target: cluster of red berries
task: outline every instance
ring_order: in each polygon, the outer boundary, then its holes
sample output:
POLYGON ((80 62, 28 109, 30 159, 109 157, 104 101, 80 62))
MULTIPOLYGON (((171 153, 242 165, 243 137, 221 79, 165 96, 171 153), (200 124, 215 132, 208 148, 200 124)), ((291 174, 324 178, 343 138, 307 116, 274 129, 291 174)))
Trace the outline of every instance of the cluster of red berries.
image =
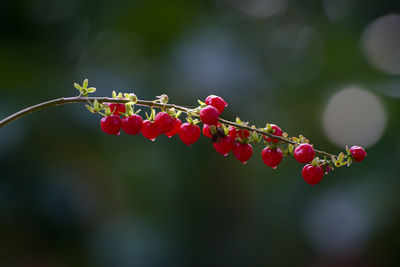
MULTIPOLYGON (((201 130, 192 119, 188 119, 188 122, 183 123, 174 112, 170 113, 162 111, 144 121, 138 114, 126 115, 126 108, 124 104, 114 103, 108 104, 112 114, 101 118, 101 129, 108 134, 119 135, 121 127, 125 133, 132 135, 136 135, 140 133, 145 137, 153 141, 161 134, 171 137, 178 134, 183 143, 189 146, 196 142, 200 138, 201 130)), ((203 123, 203 135, 212 139, 213 145, 216 151, 225 156, 232 151, 234 156, 245 165, 253 154, 253 149, 250 143, 253 139, 251 138, 249 130, 241 129, 231 126, 227 128, 219 122, 220 115, 228 105, 221 97, 213 95, 207 97, 197 115, 203 123)), ((320 182, 325 174, 332 168, 327 164, 320 164, 314 161, 316 153, 312 145, 306 142, 296 144, 292 152, 296 160, 301 163, 306 164, 303 168, 302 175, 305 181, 309 184, 314 185, 320 182)), ((267 146, 262 150, 261 154, 263 162, 268 166, 274 169, 281 163, 284 153, 279 146, 280 140, 263 134, 267 146)), ((364 159, 367 154, 363 148, 358 146, 353 146, 349 151, 353 159, 360 162, 364 159)), ((269 124, 265 129, 266 132, 274 136, 282 137, 283 133, 280 127, 274 124, 269 124)), ((285 151, 285 155, 289 154, 285 151)))
POLYGON ((121 129, 126 133, 130 135, 137 135, 141 133, 144 137, 153 141, 160 135, 164 134, 169 137, 179 134, 180 139, 187 145, 191 145, 199 139, 201 131, 198 126, 190 123, 183 123, 182 125, 180 118, 175 118, 163 111, 156 114, 153 120, 143 120, 142 117, 136 114, 125 116, 121 119, 119 115, 115 115, 119 112, 120 116, 126 112, 124 104, 108 104, 113 114, 106 116, 101 119, 101 128, 105 133, 113 135, 119 135, 121 129))

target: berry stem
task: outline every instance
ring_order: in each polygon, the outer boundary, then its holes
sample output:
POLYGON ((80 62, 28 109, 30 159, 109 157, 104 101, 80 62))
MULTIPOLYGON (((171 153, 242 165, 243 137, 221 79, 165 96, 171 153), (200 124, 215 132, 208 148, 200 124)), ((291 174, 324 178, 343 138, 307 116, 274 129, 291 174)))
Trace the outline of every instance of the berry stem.
MULTIPOLYGON (((121 99, 105 97, 87 97, 78 96, 74 97, 63 97, 44 102, 33 106, 28 107, 13 114, 0 121, 0 128, 24 116, 34 112, 48 107, 55 106, 60 106, 65 104, 76 103, 91 103, 96 100, 100 103, 126 103, 131 101, 128 99, 121 99)), ((279 140, 289 144, 298 145, 296 142, 286 138, 274 135, 265 131, 259 129, 244 125, 239 124, 234 122, 219 118, 219 122, 228 125, 233 126, 239 129, 243 129, 256 132, 262 135, 272 137, 279 140)), ((173 108, 176 110, 187 113, 192 109, 172 104, 168 104, 160 103, 152 101, 144 100, 138 100, 134 105, 140 106, 151 107, 163 109, 168 108, 168 109, 173 108)), ((338 157, 324 151, 315 150, 316 153, 330 158, 334 157, 335 159, 338 157)), ((195 115, 191 113, 191 117, 195 115)))

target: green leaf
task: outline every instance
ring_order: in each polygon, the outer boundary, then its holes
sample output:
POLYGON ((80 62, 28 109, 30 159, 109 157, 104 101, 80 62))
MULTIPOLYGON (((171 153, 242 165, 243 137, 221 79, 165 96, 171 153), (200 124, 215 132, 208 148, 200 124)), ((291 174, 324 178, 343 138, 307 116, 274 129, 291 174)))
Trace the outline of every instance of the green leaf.
POLYGON ((227 135, 229 134, 229 127, 227 127, 224 123, 223 126, 224 134, 227 135))
POLYGON ((93 104, 94 108, 94 109, 99 110, 100 106, 100 104, 97 99, 96 99, 93 104))
POLYGON ((236 122, 237 124, 241 124, 242 122, 240 118, 238 117, 236 117, 236 122))
POLYGON ((315 157, 311 163, 313 166, 317 166, 319 162, 319 158, 317 156, 316 159, 315 157))
POLYGON ((344 159, 344 154, 342 151, 338 156, 338 160, 336 160, 340 163, 342 163, 344 159))
POLYGON ((92 113, 96 113, 95 112, 91 106, 86 104, 87 105, 85 105, 88 110, 92 113))
POLYGON ((266 131, 269 133, 273 133, 273 129, 269 123, 267 123, 266 127, 266 131))
POLYGON ((347 160, 347 166, 351 166, 352 162, 352 158, 350 156, 347 160))
POLYGON ((112 113, 110 108, 109 105, 105 105, 105 113, 107 116, 112 114, 110 113, 112 113))
POLYGON ((296 138, 297 137, 292 137, 292 140, 297 143, 299 143, 300 139, 296 138))
POLYGON ((351 154, 350 153, 348 146, 346 144, 346 150, 347 154, 351 154))
POLYGON ((112 98, 117 98, 117 95, 115 90, 113 90, 112 93, 112 98))
POLYGON ((294 145, 293 144, 289 144, 288 146, 288 150, 290 154, 293 154, 294 149, 294 145))
POLYGON ((197 100, 201 107, 206 107, 204 106, 208 105, 200 100, 197 100))
POLYGON ((88 85, 88 79, 85 79, 83 83, 83 88, 85 88, 86 89, 88 85))
POLYGON ((92 93, 96 92, 96 88, 95 87, 91 87, 87 89, 87 91, 88 93, 92 93))
POLYGON ((74 87, 78 90, 81 91, 82 89, 80 85, 76 83, 74 83, 74 87))

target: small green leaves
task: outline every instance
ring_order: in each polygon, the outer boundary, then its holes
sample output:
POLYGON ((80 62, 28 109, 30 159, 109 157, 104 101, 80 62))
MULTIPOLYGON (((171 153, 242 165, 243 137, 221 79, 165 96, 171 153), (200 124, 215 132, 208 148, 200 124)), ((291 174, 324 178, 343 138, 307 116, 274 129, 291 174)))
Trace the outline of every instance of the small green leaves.
POLYGON ((200 100, 197 100, 200 105, 201 108, 203 108, 207 106, 208 105, 200 100))
POLYGON ((198 119, 194 119, 190 116, 189 115, 186 119, 188 123, 195 125, 199 123, 200 121, 198 119))
POLYGON ((352 162, 352 158, 350 157, 348 157, 347 161, 347 165, 348 167, 351 166, 352 162))
POLYGON ((98 113, 102 114, 101 112, 104 108, 105 105, 102 104, 97 101, 99 100, 95 100, 93 103, 89 102, 90 105, 85 105, 88 110, 92 113, 98 113))
MULTIPOLYGON (((251 141, 255 143, 257 143, 261 142, 262 138, 263 140, 262 135, 260 135, 255 131, 254 131, 251 133, 250 140, 251 141)), ((257 128, 254 125, 250 128, 257 128)))
POLYGON ((112 93, 112 98, 121 99, 123 99, 123 96, 121 92, 118 93, 118 95, 114 89, 112 93))
POLYGON ((175 115, 175 108, 171 108, 167 110, 166 109, 167 114, 171 116, 172 117, 176 116, 175 115))
POLYGON ((293 154, 294 150, 294 145, 292 144, 288 144, 288 152, 291 154, 293 154))
POLYGON ((85 79, 83 82, 82 86, 76 83, 74 83, 74 87, 80 92, 80 95, 78 96, 82 96, 87 97, 89 93, 93 93, 97 90, 96 89, 95 87, 89 87, 88 89, 88 79, 85 79))
POLYGON ((344 159, 344 157, 345 157, 343 152, 341 152, 338 156, 337 162, 342 163, 344 159))
POLYGON ((94 109, 89 105, 87 103, 85 106, 91 113, 95 113, 94 109))
POLYGON ((311 163, 311 165, 316 166, 318 166, 320 161, 319 158, 320 157, 315 157, 311 163))
POLYGON ((99 103, 97 99, 96 99, 93 104, 93 106, 95 110, 99 110, 101 108, 101 104, 99 103))
POLYGON ((292 141, 297 142, 295 143, 300 143, 300 139, 295 137, 292 137, 292 141))
POLYGON ((153 121, 154 121, 154 120, 156 113, 156 112, 152 106, 151 108, 150 117, 147 113, 146 111, 146 117, 149 119, 147 120, 153 121))
POLYGON ((133 105, 128 104, 129 102, 125 104, 126 112, 127 115, 130 116, 134 114, 134 110, 132 106, 133 105))
POLYGON ((242 122, 240 118, 238 117, 236 117, 236 122, 237 124, 241 124, 242 122))
POLYGON ((174 117, 176 118, 180 118, 179 117, 182 113, 182 111, 177 111, 179 112, 176 112, 174 117))
POLYGON ((217 127, 214 125, 212 125, 208 128, 210 129, 210 132, 213 136, 214 135, 217 133, 217 127))
POLYGON ((270 124, 268 122, 266 125, 266 128, 265 128, 268 133, 273 133, 274 131, 274 130, 270 124))
POLYGON ((333 156, 331 158, 334 165, 334 166, 339 167, 351 164, 351 161, 350 156, 348 159, 347 157, 342 151, 337 157, 337 158, 333 156), (350 164, 348 160, 350 159, 350 164), (344 160, 347 159, 346 161, 344 160))
POLYGON ((112 113, 110 107, 107 105, 104 106, 105 114, 107 116, 112 115, 112 113))
POLYGON ((190 109, 187 111, 187 115, 190 116, 198 116, 198 111, 195 109, 190 109))
POLYGON ((133 93, 125 93, 124 96, 125 98, 130 100, 130 102, 133 102, 131 103, 136 104, 138 99, 136 95, 133 93))
POLYGON ((259 135, 258 134, 258 133, 254 131, 253 130, 252 135, 253 140, 258 140, 259 135))
POLYGON ((228 126, 224 124, 222 124, 222 127, 224 131, 224 134, 227 135, 229 134, 229 126, 228 126))

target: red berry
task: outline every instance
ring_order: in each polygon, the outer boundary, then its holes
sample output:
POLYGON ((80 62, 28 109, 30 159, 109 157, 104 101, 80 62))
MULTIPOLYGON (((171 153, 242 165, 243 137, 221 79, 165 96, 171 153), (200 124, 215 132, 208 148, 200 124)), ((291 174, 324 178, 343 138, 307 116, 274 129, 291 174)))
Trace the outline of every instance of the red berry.
POLYGON ((217 123, 219 118, 219 111, 214 107, 209 105, 207 106, 201 110, 199 115, 201 120, 204 124, 213 125, 217 123))
POLYGON ((154 141, 161 133, 158 129, 158 128, 154 122, 147 120, 146 119, 143 123, 143 126, 141 130, 142 135, 146 138, 152 140, 150 141, 154 141))
POLYGON ((229 152, 233 149, 234 141, 234 139, 228 135, 229 136, 222 137, 218 143, 213 143, 213 145, 216 151, 221 154, 225 156, 227 156, 229 152))
POLYGON ((181 120, 179 118, 175 118, 174 121, 174 125, 172 130, 170 131, 165 133, 166 136, 170 138, 178 133, 181 125, 181 120))
POLYGON ((324 175, 324 173, 323 169, 319 166, 314 166, 310 164, 308 164, 303 167, 302 174, 303 179, 309 184, 312 185, 314 185, 320 182, 322 179, 324 175))
POLYGON ((315 156, 315 152, 313 148, 310 144, 306 143, 305 143, 298 146, 294 149, 294 156, 297 161, 301 163, 307 163, 311 162, 314 158, 315 156))
POLYGON ((106 116, 101 119, 101 128, 103 131, 104 132, 111 135, 119 135, 120 133, 121 126, 122 122, 120 117, 116 115, 108 115, 110 116, 106 116))
POLYGON ((239 142, 236 142, 233 147, 233 153, 236 158, 244 164, 246 164, 248 160, 249 160, 253 153, 253 149, 251 145, 249 144, 243 144, 239 142))
POLYGON ((225 107, 227 107, 227 103, 220 97, 215 95, 211 95, 206 98, 205 103, 214 107, 218 110, 220 114, 224 111, 225 107))
MULTIPOLYGON (((278 136, 282 136, 283 133, 280 127, 274 124, 270 124, 270 125, 274 132, 273 131, 273 135, 278 136)), ((273 142, 270 137, 263 136, 264 139, 268 142, 278 143, 280 141, 277 139, 273 139, 273 142)))
POLYGON ((367 156, 367 152, 361 147, 359 146, 352 146, 349 151, 350 151, 351 154, 356 161, 359 162, 363 161, 366 156, 367 156))
POLYGON ((174 125, 174 118, 169 115, 168 113, 164 112, 160 112, 158 113, 157 113, 154 119, 154 123, 155 123, 158 129, 161 133, 165 133, 170 131, 173 129, 174 125))
POLYGON ((122 130, 126 133, 130 135, 135 135, 139 134, 143 126, 143 119, 138 115, 135 114, 130 116, 122 118, 122 130))
POLYGON ((268 147, 267 147, 262 150, 262 158, 264 163, 268 166, 274 169, 278 168, 277 167, 280 163, 283 157, 282 152, 279 148, 275 149, 272 149, 268 147))
POLYGON ((126 108, 124 104, 120 103, 109 103, 108 105, 113 115, 118 115, 118 116, 125 113, 126 112, 126 108))
POLYGON ((250 133, 248 130, 240 129, 234 128, 236 127, 231 126, 229 129, 229 134, 232 138, 236 139, 238 137, 242 140, 243 140, 249 137, 250 133))
POLYGON ((201 133, 201 130, 199 126, 193 124, 187 123, 185 123, 180 126, 179 135, 179 136, 183 143, 184 143, 189 146, 196 142, 199 138, 201 133))
MULTIPOLYGON (((203 125, 203 129, 202 131, 204 136, 209 137, 207 138, 212 138, 212 134, 210 130, 210 126, 212 125, 204 124, 203 125)), ((221 124, 219 122, 214 126, 218 127, 221 127, 221 124)))

